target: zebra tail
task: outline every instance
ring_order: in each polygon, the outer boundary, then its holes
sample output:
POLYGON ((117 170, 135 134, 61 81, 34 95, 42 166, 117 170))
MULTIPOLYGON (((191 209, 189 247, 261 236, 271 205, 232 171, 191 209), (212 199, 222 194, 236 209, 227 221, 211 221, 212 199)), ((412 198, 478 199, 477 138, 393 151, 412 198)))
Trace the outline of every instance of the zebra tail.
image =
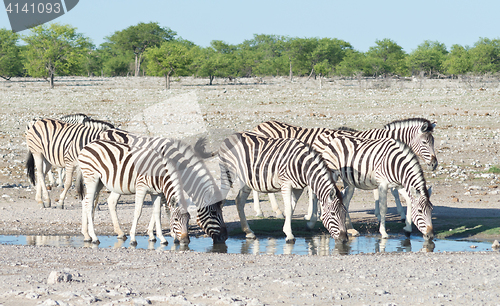
POLYGON ((35 164, 33 155, 31 151, 29 151, 26 163, 27 175, 33 186, 36 186, 35 173, 35 164))
POLYGON ((203 159, 211 158, 217 154, 217 152, 207 152, 206 149, 206 143, 207 139, 204 137, 200 137, 202 138, 199 138, 194 147, 195 154, 200 158, 203 159))
POLYGON ((77 167, 76 172, 77 172, 75 186, 78 196, 80 200, 83 200, 84 194, 84 187, 82 171, 81 171, 80 167, 77 167))

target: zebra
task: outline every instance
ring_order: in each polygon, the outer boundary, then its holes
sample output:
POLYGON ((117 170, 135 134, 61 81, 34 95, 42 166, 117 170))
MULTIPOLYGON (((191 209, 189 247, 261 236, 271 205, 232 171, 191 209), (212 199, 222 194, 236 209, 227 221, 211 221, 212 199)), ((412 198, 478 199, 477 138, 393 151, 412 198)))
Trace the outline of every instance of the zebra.
MULTIPOLYGON (((431 188, 427 189, 425 178, 417 156, 408 145, 391 138, 374 140, 344 135, 335 131, 325 131, 318 135, 316 140, 313 144, 313 148, 321 153, 329 168, 334 170, 335 174, 341 177, 346 188, 343 199, 347 208, 355 188, 369 190, 378 189, 381 214, 380 226, 379 230, 383 238, 388 238, 385 226, 386 205, 388 188, 396 188, 405 197, 407 204, 407 213, 410 217, 405 220, 406 224, 404 230, 409 236, 412 230, 412 221, 423 234, 426 240, 432 240, 433 234, 431 215, 433 207, 430 201, 431 188)), ((350 219, 346 218, 349 228, 350 219)))
MULTIPOLYGON (((437 159, 434 150, 434 139, 432 135, 435 124, 424 118, 411 118, 409 119, 394 121, 385 125, 383 129, 373 129, 359 132, 351 128, 343 127, 336 130, 336 133, 340 135, 348 135, 363 138, 371 139, 392 138, 400 140, 409 145, 415 153, 425 161, 429 168, 434 169, 437 167, 437 159)), ((279 138, 296 138, 310 145, 314 143, 319 134, 330 129, 322 128, 304 128, 295 126, 285 123, 274 121, 267 121, 255 127, 253 131, 268 137, 279 138)), ((394 189, 390 189, 396 201, 397 208, 402 220, 407 219, 400 201, 398 191, 394 189)), ((254 208, 258 216, 263 214, 258 199, 258 193, 254 191, 254 208)), ((273 209, 279 218, 281 213, 278 207, 274 195, 270 193, 270 199, 273 209)), ((380 221, 379 204, 377 190, 374 190, 375 204, 375 213, 380 221)), ((313 202, 310 195, 309 207, 306 219, 311 219, 313 202)), ((351 227, 348 231, 353 235, 360 234, 351 227)), ((348 225, 351 225, 349 215, 347 217, 348 225)), ((348 201, 346 205, 348 209, 348 201)))
POLYGON ((283 228, 287 243, 294 243, 295 239, 291 229, 291 219, 296 202, 305 186, 309 185, 318 196, 322 209, 321 219, 326 229, 330 232, 331 236, 343 242, 347 242, 347 235, 345 227, 345 219, 346 211, 341 199, 341 195, 329 171, 320 154, 316 153, 312 148, 295 139, 278 139, 268 138, 251 132, 235 133, 224 140, 219 150, 219 154, 221 174, 221 190, 225 199, 234 183, 238 183, 239 192, 236 198, 236 204, 242 229, 246 234, 246 238, 254 239, 255 235, 249 226, 244 213, 244 205, 249 194, 252 189, 262 192, 276 192, 281 189, 285 204, 285 222, 283 228))
MULTIPOLYGON (((153 228, 156 223, 156 234, 162 244, 167 244, 166 240, 162 233, 160 217, 161 213, 161 193, 175 216, 179 216, 185 223, 179 225, 175 229, 175 222, 171 222, 171 233, 175 240, 188 243, 187 223, 189 214, 187 210, 187 205, 178 171, 172 162, 166 159, 155 150, 144 147, 133 147, 129 145, 105 140, 95 140, 82 149, 78 158, 78 163, 81 169, 81 175, 77 179, 77 189, 79 194, 83 193, 82 179, 88 189, 82 202, 82 231, 85 242, 99 243, 93 224, 95 198, 104 185, 111 191, 110 197, 116 209, 116 202, 121 194, 135 194, 135 205, 134 218, 130 232, 131 245, 137 245, 135 236, 137 223, 141 213, 144 199, 147 193, 151 193, 153 200, 153 215, 148 230, 150 241, 154 241, 153 228)), ((114 223, 118 223, 115 209, 115 215, 111 214, 114 223)))
POLYGON ((33 185, 37 186, 35 200, 43 207, 51 207, 51 202, 44 179, 46 174, 50 170, 52 166, 65 168, 66 174, 63 191, 60 196, 58 204, 58 208, 64 208, 64 201, 72 181, 72 175, 76 165, 76 159, 83 146, 92 141, 98 138, 100 133, 113 125, 100 121, 93 122, 91 128, 81 124, 70 124, 54 119, 40 119, 27 126, 25 134, 28 148, 28 155, 26 165, 28 177, 33 185), (37 177, 35 177, 35 165, 36 167, 37 177))
MULTIPOLYGON (((135 147, 155 148, 157 152, 177 165, 181 181, 185 192, 197 206, 197 224, 213 239, 214 243, 223 243, 227 238, 227 229, 223 220, 222 207, 222 198, 220 190, 210 172, 202 160, 213 156, 213 154, 205 151, 206 138, 200 138, 196 143, 193 148, 180 142, 160 137, 147 137, 138 135, 121 130, 115 129, 109 129, 101 134, 100 138, 106 140, 126 144, 135 147)), ((119 199, 109 198, 113 201, 107 200, 112 217, 116 215, 116 203, 119 199)), ((124 233, 120 230, 118 221, 113 219, 115 231, 120 237, 124 233)))

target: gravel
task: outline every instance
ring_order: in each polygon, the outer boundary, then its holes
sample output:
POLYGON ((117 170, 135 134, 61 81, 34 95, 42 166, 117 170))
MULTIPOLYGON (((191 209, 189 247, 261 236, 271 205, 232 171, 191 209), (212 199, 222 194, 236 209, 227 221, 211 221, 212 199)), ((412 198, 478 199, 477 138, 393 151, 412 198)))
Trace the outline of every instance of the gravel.
MULTIPOLYGON (((329 80, 320 91, 318 81, 296 78, 292 84, 287 78, 239 79, 233 82, 217 79, 214 86, 206 86, 206 80, 182 78, 173 84, 171 91, 164 90, 163 78, 68 78, 61 79, 51 91, 46 83, 30 79, 16 79, 11 82, 0 82, 0 156, 0 235, 79 235, 81 227, 81 204, 71 188, 65 210, 39 208, 34 201, 35 190, 26 179, 23 165, 26 152, 24 129, 27 122, 36 117, 57 117, 72 113, 83 112, 97 119, 108 120, 126 129, 146 134, 181 138, 191 141, 202 134, 208 136, 212 150, 230 132, 250 129, 262 121, 274 119, 306 126, 348 126, 358 129, 380 127, 393 120, 423 116, 438 123, 435 134, 439 168, 434 172, 425 172, 426 178, 433 187, 434 217, 489 217, 500 218, 499 175, 486 172, 492 165, 499 165, 500 117, 500 94, 498 82, 466 83, 456 80, 393 81, 369 80, 329 80)), ((252 255, 162 251, 123 248, 111 249, 0 245, 0 305, 149 305, 322 305, 366 305, 467 304, 498 305, 500 290, 500 255, 499 251, 466 253, 381 253, 342 256, 252 255)), ((370 192, 356 191, 351 206, 353 219, 373 220, 373 197, 370 192)), ((133 197, 123 197, 118 213, 123 229, 129 231, 133 212, 133 197)), ((96 230, 99 235, 113 235, 107 206, 101 205, 103 209, 96 212, 96 230)), ((240 227, 234 206, 224 207, 224 216, 229 228, 240 227)), ((297 219, 307 211, 306 200, 302 197, 296 212, 297 219)), ((208 162, 214 176, 218 177, 217 163, 213 160, 208 162)), ((54 187, 50 193, 53 203, 62 189, 54 187)), ((145 231, 149 217, 142 217, 138 228, 145 231)), ((270 204, 262 204, 266 216, 272 215, 270 204)), ((253 216, 252 206, 246 205, 246 216, 253 216)), ((201 234, 193 222, 192 235, 201 234)), ((143 215, 150 215, 150 206, 146 206, 143 215)), ((500 237, 477 237, 494 241, 500 237)), ((392 206, 388 212, 396 214, 392 206)))

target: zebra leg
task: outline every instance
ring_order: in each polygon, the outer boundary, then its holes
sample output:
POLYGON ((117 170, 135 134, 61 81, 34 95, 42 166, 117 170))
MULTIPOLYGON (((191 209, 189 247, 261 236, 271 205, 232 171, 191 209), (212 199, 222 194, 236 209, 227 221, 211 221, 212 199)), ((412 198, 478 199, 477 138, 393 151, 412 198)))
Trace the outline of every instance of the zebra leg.
POLYGON ((47 187, 50 186, 54 186, 56 185, 56 181, 52 172, 53 171, 48 171, 47 174, 47 176, 49 184, 48 183, 47 187))
POLYGON ((345 189, 344 187, 343 198, 343 203, 346 209, 346 225, 347 231, 351 236, 355 237, 360 235, 358 231, 353 228, 352 222, 349 213, 349 207, 350 201, 352 198, 354 191, 354 186, 351 186, 346 183, 344 183, 345 189))
POLYGON ((58 177, 56 182, 57 184, 57 186, 63 186, 64 178, 64 176, 65 172, 63 167, 59 167, 61 168, 57 168, 58 177))
MULTIPOLYGON (((122 240, 126 240, 127 238, 123 231, 121 230, 118 219, 117 214, 117 203, 121 195, 115 192, 111 192, 110 196, 109 196, 107 201, 108 203, 108 207, 112 221, 114 229, 114 232, 118 235, 117 238, 118 239, 122 240)), ((94 206, 98 205, 96 203, 94 206)))
POLYGON ((295 243, 295 239, 291 228, 291 221, 293 213, 293 208, 295 207, 295 203, 293 203, 292 188, 291 184, 286 184, 282 185, 282 193, 284 202, 285 210, 285 220, 283 228, 283 232, 285 233, 286 237, 286 243, 295 243))
POLYGON ((135 236, 138 221, 141 215, 142 211, 143 202, 147 192, 146 190, 147 189, 142 186, 138 187, 136 187, 135 204, 134 217, 132 225, 130 232, 130 239, 131 237, 130 245, 132 246, 136 246, 137 242, 135 236))
POLYGON ((252 190, 247 186, 245 184, 239 191, 237 196, 235 200, 238 213, 240 220, 242 231, 246 233, 246 238, 249 239, 255 239, 256 237, 254 233, 250 228, 247 221, 244 210, 245 203, 247 199, 249 194, 252 190))
POLYGON ((65 168, 66 174, 64 185, 64 188, 60 196, 59 200, 57 204, 57 208, 64 209, 64 201, 68 191, 71 186, 72 182, 72 180, 73 172, 75 168, 75 164, 73 163, 67 163, 65 168))
POLYGON ((45 182, 45 176, 47 172, 51 170, 51 164, 45 159, 41 153, 34 153, 33 156, 35 163, 36 170, 37 190, 35 198, 38 204, 43 208, 47 208, 51 207, 51 202, 45 182))
POLYGON ((399 193, 399 191, 395 188, 391 188, 391 192, 394 197, 397 208, 397 210, 401 217, 401 220, 404 221, 406 220, 406 216, 400 200, 399 193))
MULTIPOLYGON (((156 241, 156 239, 153 233, 153 225, 152 223, 156 224, 156 235, 160 241, 162 245, 167 245, 168 243, 166 239, 163 235, 162 233, 161 218, 161 195, 152 195, 153 205, 153 212, 151 220, 148 229, 149 241, 156 241)), ((172 230, 172 226, 171 224, 171 228, 172 230)))
POLYGON ((310 186, 308 186, 309 203, 308 207, 308 211, 306 215, 304 217, 305 220, 310 220, 313 214, 313 211, 316 211, 317 214, 317 206, 314 209, 313 205, 316 205, 314 202, 314 198, 315 196, 310 186))
POLYGON ((99 241, 95 233, 93 221, 94 217, 94 212, 93 205, 96 193, 98 194, 100 183, 99 177, 90 177, 86 178, 85 182, 87 189, 86 194, 82 202, 82 233, 84 236, 84 242, 92 242, 99 245, 99 241))
POLYGON ((385 184, 381 184, 378 188, 379 197, 380 215, 380 224, 379 231, 382 236, 383 240, 384 239, 388 238, 388 234, 387 234, 385 226, 385 222, 387 210, 387 187, 385 184))
POLYGON ((403 193, 402 191, 401 193, 405 199, 407 207, 407 216, 408 216, 405 221, 406 224, 404 228, 403 229, 405 233, 405 234, 408 238, 411 234, 412 230, 412 222, 411 217, 412 203, 407 191, 404 189, 403 193))
POLYGON ((262 217, 264 216, 262 211, 261 208, 259 199, 259 195, 258 191, 254 190, 253 189, 253 193, 254 209, 255 213, 256 211, 256 216, 258 217, 262 217))
POLYGON ((307 221, 307 228, 312 230, 313 229, 318 218, 318 209, 319 205, 316 203, 318 202, 317 197, 312 191, 313 190, 309 190, 310 192, 310 204, 309 204, 311 211, 311 215, 309 221, 308 223, 307 221))
POLYGON ((282 211, 279 208, 276 198, 276 194, 274 193, 270 193, 268 194, 269 198, 272 208, 272 209, 276 214, 276 218, 284 218, 282 211))

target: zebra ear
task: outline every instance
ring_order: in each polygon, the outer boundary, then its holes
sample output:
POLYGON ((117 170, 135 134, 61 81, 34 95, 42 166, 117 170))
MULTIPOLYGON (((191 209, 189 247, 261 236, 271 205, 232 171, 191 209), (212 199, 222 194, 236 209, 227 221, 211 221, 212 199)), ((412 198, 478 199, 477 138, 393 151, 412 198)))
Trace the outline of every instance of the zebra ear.
POLYGON ((437 125, 437 122, 433 122, 431 125, 433 130, 437 125))
POLYGON ((427 189, 429 197, 431 196, 432 192, 432 184, 431 187, 430 185, 428 189, 427 189))
POLYGON ((424 122, 421 128, 421 132, 427 132, 429 128, 428 122, 424 122))

